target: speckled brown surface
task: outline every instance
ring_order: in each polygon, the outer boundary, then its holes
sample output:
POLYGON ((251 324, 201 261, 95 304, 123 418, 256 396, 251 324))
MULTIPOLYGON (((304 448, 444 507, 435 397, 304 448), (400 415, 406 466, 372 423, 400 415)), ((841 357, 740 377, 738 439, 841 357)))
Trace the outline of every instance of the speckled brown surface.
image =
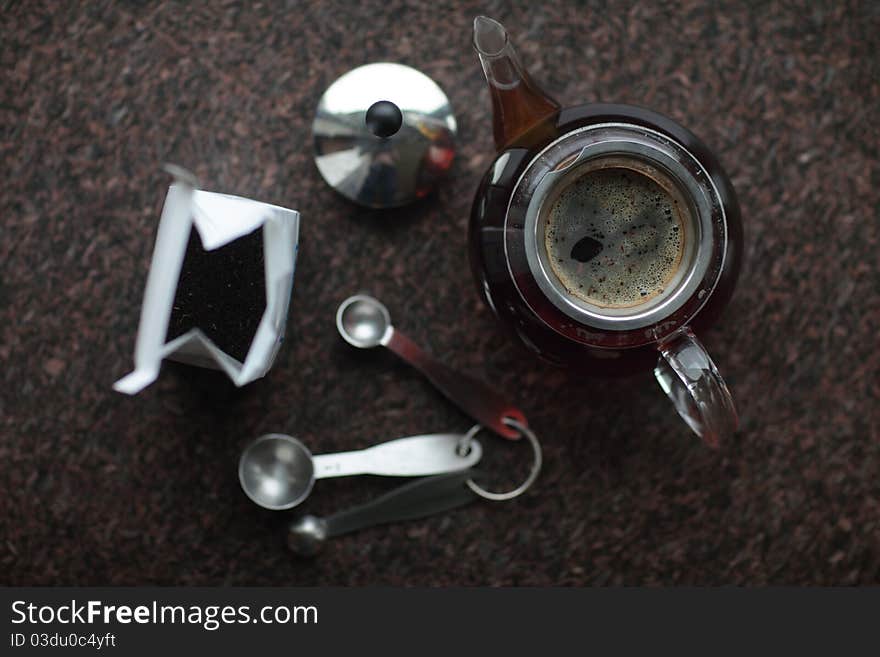
MULTIPOLYGON (((53 3, 3 2, 0 20, 0 156, 4 172, 0 201, 0 363, 0 583, 9 584, 471 585, 478 584, 880 584, 880 261, 878 237, 880 206, 880 14, 877 3, 643 3, 287 3, 53 3), (681 121, 718 152, 738 190, 746 228, 746 263, 737 293, 720 325, 704 337, 738 400, 743 428, 736 440, 713 453, 688 434, 649 375, 620 381, 571 380, 522 356, 497 330, 472 288, 464 244, 470 199, 492 151, 488 99, 469 41, 469 22, 480 12, 505 22, 534 77, 566 103, 600 99, 643 104, 681 121), (361 289, 383 298, 401 328, 447 362, 497 383, 520 403, 545 442, 546 468, 535 491, 510 505, 479 504, 450 514, 337 539, 313 562, 294 561, 281 544, 283 517, 258 510, 241 493, 235 476, 238 453, 248 440, 269 430, 297 434, 317 451, 358 448, 375 440, 470 426, 417 374, 383 353, 354 353, 335 333, 332 315, 341 299, 361 289), (166 365, 157 383, 132 399, 112 392, 111 383, 130 369, 141 298, 167 178, 158 168, 164 160, 192 167, 209 188, 296 208, 302 212, 301 249, 286 344, 268 377, 240 391, 213 373, 166 365), (357 210, 324 186, 311 161, 309 126, 320 93, 339 73, 376 59, 399 61, 421 68, 447 89, 460 121, 460 150, 451 178, 428 203, 388 213, 357 210)), ((360 478, 319 483, 306 509, 325 514, 388 489, 388 481, 360 478)), ((525 469, 525 450, 492 443, 495 466, 525 469)))

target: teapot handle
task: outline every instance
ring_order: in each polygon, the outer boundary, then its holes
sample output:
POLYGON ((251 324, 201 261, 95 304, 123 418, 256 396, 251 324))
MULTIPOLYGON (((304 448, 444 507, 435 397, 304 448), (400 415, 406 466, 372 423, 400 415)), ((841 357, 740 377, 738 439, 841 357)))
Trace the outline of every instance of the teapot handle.
POLYGON ((730 391, 708 353, 689 327, 684 327, 658 344, 660 355, 654 374, 661 387, 674 404, 678 413, 693 431, 708 445, 717 448, 722 440, 728 440, 738 427, 738 418, 730 391))

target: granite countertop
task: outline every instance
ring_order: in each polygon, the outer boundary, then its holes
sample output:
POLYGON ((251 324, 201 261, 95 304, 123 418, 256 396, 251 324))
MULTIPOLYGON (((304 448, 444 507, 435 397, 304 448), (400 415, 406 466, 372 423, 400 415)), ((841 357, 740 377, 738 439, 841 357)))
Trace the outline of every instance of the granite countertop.
MULTIPOLYGON (((0 584, 369 585, 880 584, 880 222, 880 65, 880 6, 871 2, 713 3, 408 3, 398 2, 217 3, 209 8, 181 2, 35 2, 9 4, 0 15, 0 153, 5 172, 0 198, 0 363, 0 584), (667 114, 697 133, 719 155, 740 195, 746 234, 745 266, 735 295, 720 324, 703 337, 736 396, 742 423, 737 439, 712 452, 689 434, 649 375, 612 381, 573 378, 526 357, 503 335, 477 297, 467 264, 466 229, 471 198, 492 154, 489 99, 470 42, 470 21, 481 12, 505 23, 534 79, 567 104, 595 100, 637 103, 667 114), (447 363, 492 382, 518 402, 544 441, 546 465, 537 487, 515 503, 476 504, 454 512, 336 539, 313 561, 294 560, 282 544, 286 515, 260 511, 242 495, 235 473, 240 449, 262 432, 297 434, 317 452, 353 448, 404 435, 466 429, 471 425, 418 374, 388 354, 355 352, 334 331, 334 311, 343 297, 366 290, 386 302, 398 326, 447 363), (208 188, 294 208, 302 213, 300 253, 286 342, 269 376, 240 390, 215 373, 168 364, 155 384, 132 399, 111 391, 112 381, 130 371, 140 303, 167 179, 158 166, 167 160, 192 168, 208 188), (390 213, 364 210, 345 202, 322 183, 311 158, 310 123, 320 94, 338 75, 359 64, 384 60, 411 64, 433 77, 449 94, 460 124, 459 152, 450 178, 430 200, 390 213)), ((367 499, 395 485, 375 477, 319 482, 303 510, 323 515, 367 499)), ((515 478, 527 468, 527 448, 488 442, 488 466, 515 478)))

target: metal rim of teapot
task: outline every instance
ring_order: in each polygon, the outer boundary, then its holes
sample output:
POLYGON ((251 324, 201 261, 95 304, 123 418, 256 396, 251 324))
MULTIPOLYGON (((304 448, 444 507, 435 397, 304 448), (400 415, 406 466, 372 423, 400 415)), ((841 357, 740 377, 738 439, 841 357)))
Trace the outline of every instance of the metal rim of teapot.
POLYGON ((717 222, 719 194, 711 178, 696 158, 682 146, 662 134, 644 127, 623 123, 604 123, 584 127, 565 134, 544 148, 530 163, 514 187, 512 203, 534 165, 549 151, 563 142, 574 139, 581 140, 588 131, 597 135, 596 140, 582 147, 570 163, 543 176, 528 201, 524 226, 526 259, 539 289, 555 307, 577 322, 596 328, 610 330, 630 330, 652 326, 676 312, 703 286, 701 300, 706 302, 722 271, 726 237, 726 221, 717 222), (596 158, 617 155, 640 158, 662 169, 682 190, 692 208, 696 233, 694 252, 688 265, 678 278, 674 289, 659 302, 633 313, 615 312, 590 304, 567 293, 563 285, 552 272, 545 249, 540 248, 546 217, 545 206, 556 196, 558 184, 573 173, 579 165, 596 158), (722 231, 720 244, 713 243, 718 222, 722 231), (715 264, 716 275, 706 287, 706 277, 715 264), (697 170, 696 176, 688 167, 697 170))

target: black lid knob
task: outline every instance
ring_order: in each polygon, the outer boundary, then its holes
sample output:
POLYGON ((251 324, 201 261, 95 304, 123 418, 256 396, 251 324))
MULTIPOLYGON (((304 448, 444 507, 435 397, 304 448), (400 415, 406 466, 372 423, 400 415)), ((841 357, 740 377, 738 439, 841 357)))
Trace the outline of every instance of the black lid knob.
POLYGON ((382 100, 376 102, 367 109, 366 116, 366 125, 373 134, 381 138, 387 138, 397 133, 401 128, 403 121, 403 116, 401 111, 397 105, 389 101, 382 100))

